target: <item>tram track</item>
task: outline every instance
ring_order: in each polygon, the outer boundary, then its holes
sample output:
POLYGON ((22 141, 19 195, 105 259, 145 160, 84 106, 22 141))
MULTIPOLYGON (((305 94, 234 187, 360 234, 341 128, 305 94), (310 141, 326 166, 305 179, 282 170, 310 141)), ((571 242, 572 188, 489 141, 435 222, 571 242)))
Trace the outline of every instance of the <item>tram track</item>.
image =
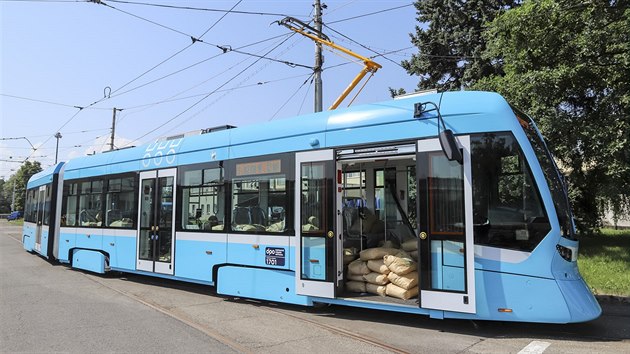
POLYGON ((311 324, 321 328, 327 330, 336 335, 339 335, 356 340, 375 346, 393 353, 406 354, 410 353, 409 351, 390 345, 388 345, 366 336, 355 332, 350 331, 340 327, 331 325, 308 319, 282 311, 276 310, 272 308, 265 308, 265 310, 274 313, 283 315, 287 317, 311 324))
MULTIPOLYGON (((187 316, 177 313, 171 309, 155 303, 149 300, 130 292, 118 289, 88 274, 83 274, 84 276, 98 284, 161 313, 185 324, 226 345, 240 353, 255 353, 254 348, 248 348, 233 340, 195 321, 187 316)), ((267 307, 259 307, 259 309, 313 325, 328 331, 335 335, 344 337, 359 341, 385 350, 392 353, 403 354, 409 354, 409 351, 390 345, 382 343, 369 337, 348 330, 340 327, 327 324, 316 321, 282 311, 267 307)))
MULTIPOLYGON (((240 353, 255 353, 255 348, 249 348, 211 329, 180 313, 174 311, 173 309, 163 306, 143 297, 124 290, 119 289, 106 283, 100 279, 91 274, 81 273, 85 277, 98 284, 130 299, 138 302, 148 307, 195 329, 240 353)), ((334 335, 343 337, 362 342, 385 350, 392 353, 403 354, 411 353, 407 350, 383 343, 367 336, 339 327, 309 319, 265 306, 258 308, 268 312, 283 316, 324 329, 334 335)), ((179 289, 186 290, 185 284, 179 289)))
MULTIPOLYGON (((237 352, 246 354, 254 353, 253 349, 246 347, 239 343, 195 321, 187 316, 176 312, 171 309, 132 293, 115 287, 110 285, 93 275, 81 272, 77 272, 93 282, 152 309, 178 321, 228 346, 237 352)), ((328 331, 333 334, 355 340, 383 349, 392 353, 404 354, 408 354, 409 351, 390 345, 383 343, 364 335, 339 327, 309 319, 282 311, 267 307, 260 307, 261 309, 312 325, 328 331)), ((19 237, 11 234, 10 238, 21 244, 19 237)))

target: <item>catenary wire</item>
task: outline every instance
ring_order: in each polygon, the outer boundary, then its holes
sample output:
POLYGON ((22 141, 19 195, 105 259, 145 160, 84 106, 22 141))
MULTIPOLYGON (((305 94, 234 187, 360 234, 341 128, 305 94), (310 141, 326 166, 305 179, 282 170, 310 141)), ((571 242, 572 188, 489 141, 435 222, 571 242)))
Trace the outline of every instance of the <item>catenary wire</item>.
MULTIPOLYGON (((126 83, 112 92, 115 93, 134 82, 155 69, 183 52, 189 48, 197 42, 194 38, 191 43, 177 52, 167 58, 156 65, 152 67, 135 78, 126 83)), ((198 39, 200 39, 210 31, 214 27, 238 5, 243 1, 239 0, 235 5, 233 5, 231 9, 226 12, 205 31, 198 39)), ((158 24, 153 21, 148 20, 149 22, 158 24)), ((191 39, 195 37, 190 36, 191 39)), ((133 15, 135 17, 139 17, 134 15, 133 15)), ((184 33, 182 32, 178 31, 180 33, 184 33)), ((112 6, 106 5, 110 7, 112 6)))
POLYGON ((401 64, 385 56, 384 54, 380 53, 373 49, 356 41, 344 34, 332 28, 326 24, 323 24, 323 26, 337 34, 350 41, 351 42, 356 44, 363 48, 372 52, 380 56, 389 61, 402 68, 401 64))
MULTIPOLYGON (((24 100, 41 103, 43 103, 60 106, 72 108, 82 108, 79 106, 73 105, 56 102, 45 100, 26 97, 0 93, 0 96, 4 96, 6 97, 24 100)), ((109 110, 112 108, 85 107, 85 108, 100 110, 109 110)))
MULTIPOLYGON (((217 74, 197 84, 196 84, 189 88, 179 92, 161 101, 169 100, 176 97, 181 95, 214 79, 230 71, 250 59, 250 57, 246 57, 246 58, 217 74)), ((127 116, 131 114, 136 114, 145 110, 152 106, 148 106, 148 107, 139 111, 127 114, 127 116)), ((288 34, 286 35, 282 35, 288 38, 292 34, 288 34)), ((220 90, 221 92, 226 91, 230 91, 229 90, 220 90)), ((256 43, 261 43, 265 41, 260 41, 256 43)), ((266 51, 268 47, 262 50, 266 51)), ((206 94, 201 94, 204 95, 206 94)))
MULTIPOLYGON (((192 105, 183 111, 171 118, 161 125, 153 129, 132 141, 137 141, 141 139, 163 127, 172 122, 202 102, 217 91, 225 86, 235 79, 262 59, 263 58, 258 58, 252 63, 232 77, 218 87, 213 91, 209 93, 196 102, 192 105)), ((289 36, 284 40, 280 43, 267 52, 265 55, 267 55, 276 49, 290 38, 293 36, 289 36)), ((130 145, 130 143, 125 145, 126 146, 130 145)))
MULTIPOLYGON (((204 8, 184 6, 169 5, 165 4, 147 3, 135 2, 131 1, 115 0, 109 0, 109 2, 125 4, 138 5, 164 8, 186 10, 204 11, 211 12, 227 12, 228 10, 208 8, 204 8)), ((301 15, 290 15, 278 13, 261 12, 247 11, 230 11, 234 14, 253 15, 271 16, 280 17, 292 16, 293 17, 306 17, 301 15)))
POLYGON ((312 73, 298 88, 295 92, 293 92, 290 96, 278 109, 269 120, 270 121, 274 119, 277 115, 288 103, 310 80, 313 75, 314 77, 314 73, 312 73))
POLYGON ((360 18, 364 17, 378 14, 403 8, 411 6, 413 6, 413 2, 409 4, 403 5, 386 9, 381 10, 373 12, 355 16, 343 19, 328 22, 328 24, 332 24, 346 21, 360 18))

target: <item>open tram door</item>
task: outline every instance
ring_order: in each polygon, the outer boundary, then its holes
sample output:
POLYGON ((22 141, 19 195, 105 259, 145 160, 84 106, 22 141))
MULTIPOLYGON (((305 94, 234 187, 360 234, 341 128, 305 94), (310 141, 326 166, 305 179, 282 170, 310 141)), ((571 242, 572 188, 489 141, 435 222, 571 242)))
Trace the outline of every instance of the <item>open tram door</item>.
POLYGON ((41 254, 41 243, 43 230, 44 218, 45 201, 47 192, 47 187, 48 186, 44 185, 39 187, 36 194, 36 220, 35 242, 34 247, 37 252, 41 254))
POLYGON ((462 163, 447 158, 438 139, 418 140, 417 163, 419 217, 420 303, 421 308, 470 313, 476 313, 472 196, 472 186, 470 156, 470 140, 468 136, 455 137, 457 146, 450 147, 459 149, 462 153, 462 163))
POLYGON ((138 214, 137 259, 136 269, 144 271, 173 275, 174 253, 174 228, 175 212, 174 203, 176 196, 175 180, 176 174, 176 168, 163 170, 140 172, 140 200, 138 214))
POLYGON ((341 273, 338 269, 340 265, 339 259, 340 255, 340 237, 336 237, 335 228, 335 184, 336 168, 333 150, 323 150, 310 152, 296 153, 296 160, 295 214, 296 236, 296 294, 328 298, 335 298, 336 294, 337 280, 341 273))

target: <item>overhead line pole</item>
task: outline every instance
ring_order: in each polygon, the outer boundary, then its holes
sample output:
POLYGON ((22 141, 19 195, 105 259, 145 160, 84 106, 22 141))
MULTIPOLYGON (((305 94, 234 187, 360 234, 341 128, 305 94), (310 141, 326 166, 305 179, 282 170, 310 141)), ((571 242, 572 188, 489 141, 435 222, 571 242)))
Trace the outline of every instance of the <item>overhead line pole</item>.
MULTIPOLYGON (((323 104, 322 77, 321 79, 323 61, 322 50, 322 44, 316 41, 315 46, 315 56, 314 79, 314 112, 321 112, 323 109, 323 104)), ((314 0, 314 5, 315 9, 314 14, 314 21, 315 29, 321 34, 322 28, 322 8, 320 0, 314 0)))
POLYGON ((113 108, 113 113, 112 124, 110 142, 110 151, 113 151, 114 149, 114 143, 115 129, 116 115, 116 111, 122 111, 122 109, 113 108))
POLYGON ((53 136, 56 138, 56 142, 55 159, 55 165, 57 164, 58 160, 58 155, 59 143, 59 139, 63 137, 62 136, 60 132, 58 132, 53 136))

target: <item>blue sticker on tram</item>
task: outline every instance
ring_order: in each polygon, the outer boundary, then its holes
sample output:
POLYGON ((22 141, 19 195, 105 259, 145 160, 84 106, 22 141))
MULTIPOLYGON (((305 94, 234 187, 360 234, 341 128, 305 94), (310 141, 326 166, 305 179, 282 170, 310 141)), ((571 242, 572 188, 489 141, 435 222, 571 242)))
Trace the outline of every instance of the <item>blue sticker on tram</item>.
POLYGON ((285 249, 281 248, 267 247, 265 250, 265 264, 275 266, 285 266, 285 249))

